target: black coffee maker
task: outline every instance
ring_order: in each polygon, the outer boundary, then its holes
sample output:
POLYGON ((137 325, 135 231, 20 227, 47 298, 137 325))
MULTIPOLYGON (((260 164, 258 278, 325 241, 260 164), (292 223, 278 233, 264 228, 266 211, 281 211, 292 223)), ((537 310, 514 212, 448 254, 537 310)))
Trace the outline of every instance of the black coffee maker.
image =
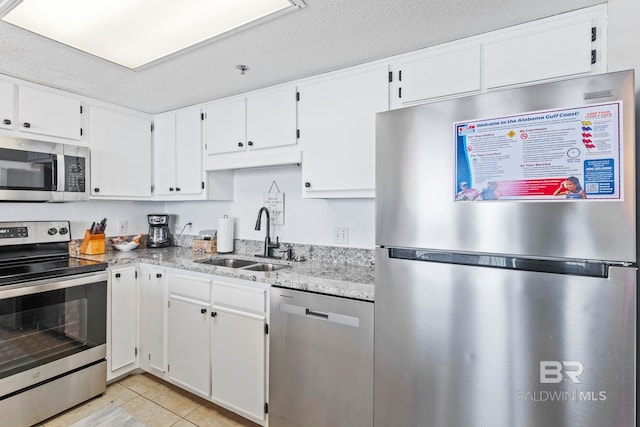
POLYGON ((170 244, 169 235, 170 237, 169 224, 169 215, 165 214, 148 214, 149 231, 148 236, 147 247, 152 248, 168 247, 170 244))

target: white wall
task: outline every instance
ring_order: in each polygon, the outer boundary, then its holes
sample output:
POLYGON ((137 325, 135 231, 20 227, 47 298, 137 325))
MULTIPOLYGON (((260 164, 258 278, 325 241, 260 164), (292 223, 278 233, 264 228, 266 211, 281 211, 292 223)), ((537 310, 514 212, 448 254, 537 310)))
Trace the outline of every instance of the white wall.
POLYGON ((148 233, 147 213, 163 212, 164 207, 163 203, 155 202, 90 200, 86 202, 54 203, 0 203, 0 221, 53 220, 69 220, 71 224, 71 235, 73 239, 81 239, 84 234, 84 230, 91 226, 92 221, 99 221, 106 216, 107 220, 106 236, 118 235, 116 222, 125 219, 128 223, 128 234, 148 233))
POLYGON ((284 225, 271 230, 272 237, 279 236, 280 242, 352 247, 370 249, 374 249, 374 199, 302 199, 301 169, 297 166, 285 167, 242 170, 235 171, 235 196, 233 202, 215 202, 211 201, 189 202, 167 202, 165 208, 167 213, 176 215, 173 228, 177 234, 187 222, 192 221, 193 227, 185 229, 184 234, 196 234, 203 229, 217 229, 218 218, 227 215, 235 218, 235 238, 261 240, 265 237, 264 218, 261 231, 254 230, 258 212, 263 205, 263 194, 268 192, 274 179, 284 195, 284 225), (333 242, 333 227, 349 227, 349 241, 345 246, 333 242))
MULTIPOLYGON (((628 69, 636 69, 635 81, 637 89, 640 89, 640 50, 638 49, 640 38, 640 25, 638 25, 638 19, 640 16, 640 1, 634 0, 608 0, 608 71, 618 71, 628 69)), ((636 109, 639 110, 638 106, 636 101, 636 109)))

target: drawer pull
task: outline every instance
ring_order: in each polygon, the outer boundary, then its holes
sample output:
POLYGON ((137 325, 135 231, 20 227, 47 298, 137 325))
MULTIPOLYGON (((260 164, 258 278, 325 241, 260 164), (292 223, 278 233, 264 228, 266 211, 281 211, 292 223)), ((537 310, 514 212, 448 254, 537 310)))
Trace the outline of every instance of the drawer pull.
POLYGON ((206 308, 201 308, 200 312, 202 313, 200 314, 204 314, 208 311, 207 310, 206 308))
POLYGON ((217 316, 217 312, 213 311, 211 313, 211 317, 213 318, 217 316))

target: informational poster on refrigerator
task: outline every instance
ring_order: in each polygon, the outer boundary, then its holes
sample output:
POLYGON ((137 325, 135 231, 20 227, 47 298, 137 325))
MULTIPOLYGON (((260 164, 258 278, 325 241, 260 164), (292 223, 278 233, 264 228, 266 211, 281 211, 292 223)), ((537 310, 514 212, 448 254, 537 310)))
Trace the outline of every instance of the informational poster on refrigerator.
POLYGON ((568 201, 589 199, 606 200, 619 200, 623 199, 622 178, 622 101, 569 108, 539 111, 454 123, 456 139, 456 180, 454 197, 456 201, 535 200, 568 201))

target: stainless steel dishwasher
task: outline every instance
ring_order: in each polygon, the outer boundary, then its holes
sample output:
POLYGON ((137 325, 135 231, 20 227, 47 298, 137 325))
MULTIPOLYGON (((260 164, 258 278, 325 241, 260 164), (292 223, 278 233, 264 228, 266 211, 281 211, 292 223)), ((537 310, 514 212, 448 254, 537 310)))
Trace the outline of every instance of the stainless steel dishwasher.
POLYGON ((269 387, 269 426, 274 427, 318 427, 361 426, 372 427, 373 421, 373 303, 362 301, 271 287, 269 387))

